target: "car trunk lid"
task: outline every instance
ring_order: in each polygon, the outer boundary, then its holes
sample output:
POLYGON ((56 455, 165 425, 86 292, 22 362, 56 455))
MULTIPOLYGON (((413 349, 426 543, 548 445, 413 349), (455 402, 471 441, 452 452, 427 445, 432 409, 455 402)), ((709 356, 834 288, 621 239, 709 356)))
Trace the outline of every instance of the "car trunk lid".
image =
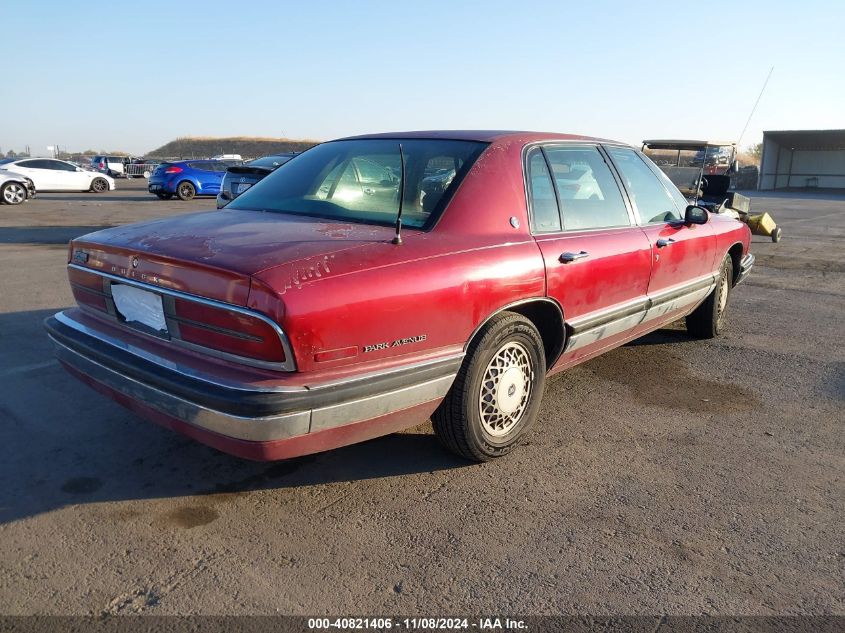
POLYGON ((252 277, 268 269, 302 260, 322 258, 369 243, 388 240, 392 234, 389 227, 323 221, 315 218, 256 211, 222 209, 216 212, 193 214, 102 230, 73 240, 71 244, 70 263, 97 271, 242 306, 247 304, 252 277))

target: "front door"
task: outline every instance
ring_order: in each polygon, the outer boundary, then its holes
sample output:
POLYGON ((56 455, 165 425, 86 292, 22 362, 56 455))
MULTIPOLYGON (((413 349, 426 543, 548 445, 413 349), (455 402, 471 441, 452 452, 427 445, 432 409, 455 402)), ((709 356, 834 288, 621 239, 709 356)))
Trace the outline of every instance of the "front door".
POLYGON ((630 148, 613 146, 606 147, 621 177, 639 217, 640 223, 651 245, 652 273, 648 288, 651 306, 646 320, 680 314, 694 306, 712 290, 714 279, 715 236, 711 225, 686 225, 682 220, 687 203, 685 198, 658 168, 652 168, 640 153, 630 148))
POLYGON ((651 246, 643 231, 638 227, 602 151, 595 145, 560 144, 532 148, 527 156, 532 229, 546 266, 547 294, 562 306, 565 322, 573 329, 557 367, 573 362, 619 341, 641 322, 648 307, 647 293, 651 267, 651 246))

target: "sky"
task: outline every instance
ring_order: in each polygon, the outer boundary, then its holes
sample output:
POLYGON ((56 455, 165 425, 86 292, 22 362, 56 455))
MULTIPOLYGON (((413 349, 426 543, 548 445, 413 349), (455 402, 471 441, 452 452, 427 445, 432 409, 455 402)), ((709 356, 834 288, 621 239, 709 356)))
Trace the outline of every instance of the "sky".
POLYGON ((3 4, 4 80, 0 89, 0 151, 22 151, 27 144, 35 155, 48 155, 47 146, 57 144, 64 150, 119 150, 142 154, 180 136, 266 136, 324 140, 360 133, 422 129, 513 129, 586 134, 638 144, 645 138, 683 138, 738 139, 771 67, 775 68, 741 144, 760 142, 763 130, 845 128, 845 3, 837 0, 767 1, 516 1, 280 1, 222 2, 206 0, 80 3, 63 0, 30 0, 3 4))

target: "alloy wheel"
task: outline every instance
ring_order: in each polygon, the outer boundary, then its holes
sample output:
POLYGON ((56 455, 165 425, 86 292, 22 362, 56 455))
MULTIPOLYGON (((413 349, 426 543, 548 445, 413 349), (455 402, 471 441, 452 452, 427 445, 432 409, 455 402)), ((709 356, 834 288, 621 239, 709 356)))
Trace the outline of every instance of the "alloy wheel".
POLYGON ((479 395, 479 412, 483 428, 490 436, 501 437, 510 432, 521 419, 527 408, 530 397, 534 377, 529 353, 523 345, 511 340, 500 347, 486 367, 479 395))
POLYGON ((14 205, 22 203, 26 198, 26 191, 24 187, 17 183, 10 183, 3 189, 3 199, 7 204, 14 205))

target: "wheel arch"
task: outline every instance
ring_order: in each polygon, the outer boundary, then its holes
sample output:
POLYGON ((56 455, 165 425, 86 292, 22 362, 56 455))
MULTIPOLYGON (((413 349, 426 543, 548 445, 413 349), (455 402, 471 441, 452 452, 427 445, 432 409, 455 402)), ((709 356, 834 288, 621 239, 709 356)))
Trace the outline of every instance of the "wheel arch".
POLYGON ((545 297, 534 297, 517 301, 501 307, 490 314, 477 325, 464 347, 465 352, 485 325, 494 317, 505 312, 511 312, 526 317, 537 329, 543 342, 547 371, 553 366, 560 356, 564 348, 565 342, 569 335, 561 306, 551 298, 545 297))
POLYGON ((727 255, 731 256, 733 277, 732 278, 733 282, 732 285, 735 285, 740 273, 741 264, 743 253, 743 245, 741 242, 737 242, 728 249, 727 255))

